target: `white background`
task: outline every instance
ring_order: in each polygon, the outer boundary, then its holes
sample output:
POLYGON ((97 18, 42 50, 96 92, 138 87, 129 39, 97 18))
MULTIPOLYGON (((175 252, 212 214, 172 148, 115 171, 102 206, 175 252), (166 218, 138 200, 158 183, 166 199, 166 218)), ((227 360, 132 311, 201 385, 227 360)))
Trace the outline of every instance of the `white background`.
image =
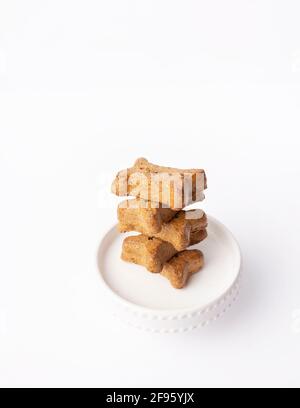
POLYGON ((300 386, 300 260, 299 255, 300 149, 300 5, 298 0, 151 0, 0 0, 0 386, 148 386, 196 386, 300 386), (148 335, 122 326, 112 319, 104 303, 96 268, 96 251, 102 235, 115 220, 117 200, 110 195, 110 181, 117 170, 130 166, 139 155, 162 164, 184 167, 205 167, 209 180, 205 210, 225 223, 239 240, 244 256, 244 282, 240 300, 224 318, 206 329, 183 335, 148 335))

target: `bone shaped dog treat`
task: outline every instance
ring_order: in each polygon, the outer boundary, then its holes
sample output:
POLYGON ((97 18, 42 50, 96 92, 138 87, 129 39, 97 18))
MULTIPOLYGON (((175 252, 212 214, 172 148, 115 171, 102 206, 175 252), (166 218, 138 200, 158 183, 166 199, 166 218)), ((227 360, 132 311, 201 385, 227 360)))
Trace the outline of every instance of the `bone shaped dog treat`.
POLYGON ((119 196, 132 196, 156 203, 162 203, 165 207, 179 210, 195 202, 201 201, 205 198, 203 192, 207 187, 207 182, 204 170, 200 169, 188 169, 184 170, 173 168, 158 166, 148 162, 145 158, 140 158, 135 163, 133 167, 122 171, 118 173, 112 185, 112 192, 119 196))
POLYGON ((160 232, 164 223, 171 221, 178 212, 168 208, 164 208, 160 205, 158 208, 154 208, 151 202, 140 199, 125 200, 119 205, 118 209, 119 231, 124 232, 135 231, 150 236, 160 232))
POLYGON ((141 265, 147 268, 150 272, 157 273, 161 272, 164 264, 172 258, 177 252, 176 250, 170 243, 162 241, 156 238, 148 237, 144 235, 140 235, 136 236, 131 236, 126 238, 123 243, 122 256, 121 256, 124 261, 130 262, 141 265))
POLYGON ((187 250, 177 254, 168 262, 164 266, 161 274, 168 279, 173 287, 177 289, 181 289, 186 285, 187 281, 191 275, 199 271, 203 267, 204 263, 204 257, 201 251, 197 250, 187 250))
MULTIPOLYGON (((207 226, 207 218, 205 214, 202 210, 195 210, 175 212, 174 210, 160 208, 153 210, 149 204, 151 209, 119 208, 118 212, 119 224, 119 228, 120 232, 127 232, 131 231, 140 232, 146 235, 155 237, 171 243, 177 251, 181 251, 192 245, 199 243, 207 237, 207 233, 205 229, 207 226), (170 217, 174 217, 171 221, 167 221, 170 217), (157 232, 153 231, 160 230, 157 232)), ((148 203, 141 200, 128 200, 127 202, 121 203, 122 207, 127 203, 131 205, 140 204, 141 202, 148 203)))
POLYGON ((176 214, 173 220, 168 223, 164 223, 160 232, 154 235, 155 237, 165 241, 170 242, 174 246, 177 251, 182 251, 190 246, 200 242, 207 237, 207 232, 203 232, 207 226, 207 218, 205 214, 202 210, 191 210, 189 211, 181 211, 176 214))

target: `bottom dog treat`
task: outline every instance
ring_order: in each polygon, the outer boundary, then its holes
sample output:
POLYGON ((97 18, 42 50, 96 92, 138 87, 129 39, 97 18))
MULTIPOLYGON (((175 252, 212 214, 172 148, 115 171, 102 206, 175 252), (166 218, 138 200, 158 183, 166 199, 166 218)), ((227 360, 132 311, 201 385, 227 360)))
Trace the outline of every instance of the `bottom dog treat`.
POLYGON ((204 257, 202 252, 198 250, 187 250, 177 254, 168 262, 164 266, 161 274, 169 280, 171 284, 174 288, 179 289, 183 288, 191 275, 199 271, 203 267, 204 263, 204 257))
POLYGON ((139 235, 135 236, 131 236, 126 238, 123 243, 122 256, 121 256, 124 261, 130 262, 144 266, 151 272, 156 273, 160 273, 165 263, 169 261, 177 252, 173 245, 168 242, 163 241, 159 239, 155 238, 148 237, 144 235, 139 235))

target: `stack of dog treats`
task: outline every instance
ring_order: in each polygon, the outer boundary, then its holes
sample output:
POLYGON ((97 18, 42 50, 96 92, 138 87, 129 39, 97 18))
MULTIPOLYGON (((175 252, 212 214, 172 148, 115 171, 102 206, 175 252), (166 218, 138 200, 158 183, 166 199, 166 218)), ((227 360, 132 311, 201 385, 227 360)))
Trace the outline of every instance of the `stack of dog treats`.
POLYGON ((122 260, 144 266, 152 273, 159 273, 168 279, 173 287, 179 289, 184 287, 191 275, 199 271, 204 266, 204 256, 198 249, 188 250, 187 248, 203 241, 207 236, 207 218, 203 210, 183 210, 186 206, 204 199, 203 191, 207 188, 206 176, 204 170, 183 170, 153 165, 143 158, 137 160, 133 167, 122 171, 117 174, 112 186, 112 192, 118 196, 131 196, 136 198, 123 201, 118 208, 119 231, 122 233, 134 231, 140 235, 129 236, 124 240, 122 252, 122 260))

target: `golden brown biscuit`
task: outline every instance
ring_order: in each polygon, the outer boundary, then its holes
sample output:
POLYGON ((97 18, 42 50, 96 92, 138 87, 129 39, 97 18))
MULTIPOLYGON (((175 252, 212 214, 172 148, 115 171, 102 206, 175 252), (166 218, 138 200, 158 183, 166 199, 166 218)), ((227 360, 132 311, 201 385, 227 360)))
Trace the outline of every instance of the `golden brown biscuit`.
POLYGON ((122 258, 125 261, 130 262, 141 265, 146 267, 150 272, 157 273, 161 272, 164 264, 172 258, 177 252, 176 250, 170 243, 162 241, 156 238, 148 237, 144 235, 139 235, 137 236, 131 236, 126 238, 123 243, 122 258))
POLYGON ((205 240, 208 236, 207 230, 205 229, 201 230, 192 232, 194 231, 192 231, 191 235, 190 246, 196 245, 197 244, 205 240))
POLYGON ((151 236, 161 231, 163 223, 169 222, 178 212, 168 208, 162 208, 161 204, 158 208, 153 208, 152 203, 141 199, 134 199, 132 200, 127 200, 121 203, 118 208, 119 231, 122 232, 136 231, 146 235, 151 236))
POLYGON ((168 223, 164 223, 160 232, 154 235, 155 237, 165 241, 170 242, 174 246, 177 251, 182 251, 190 246, 200 242, 207 237, 207 233, 202 231, 207 227, 207 218, 205 213, 201 210, 191 210, 189 211, 181 211, 177 213, 172 221, 168 223))
POLYGON ((161 274, 169 280, 171 284, 174 288, 179 289, 183 288, 191 275, 199 271, 203 267, 204 263, 204 257, 201 251, 195 250, 188 250, 179 253, 172 258, 169 262, 165 264, 161 274))
POLYGON ((204 199, 203 191, 207 188, 207 182, 204 170, 200 169, 188 169, 184 170, 173 168, 159 166, 149 163, 146 159, 142 158, 136 161, 133 167, 122 171, 118 173, 112 185, 112 192, 119 196, 132 196, 141 198, 154 203, 162 203, 165 207, 179 210, 192 203, 200 201, 204 199))

